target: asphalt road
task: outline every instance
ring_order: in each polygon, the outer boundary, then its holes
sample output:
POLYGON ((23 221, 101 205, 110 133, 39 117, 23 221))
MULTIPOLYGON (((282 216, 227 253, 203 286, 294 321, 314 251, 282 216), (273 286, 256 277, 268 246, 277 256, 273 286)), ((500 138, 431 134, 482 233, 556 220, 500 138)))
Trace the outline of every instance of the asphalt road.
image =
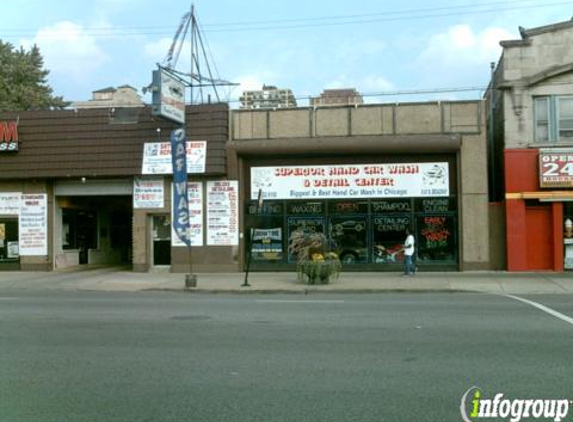
MULTIPOLYGON (((482 294, 460 294, 268 295, 208 295, 179 293, 17 292, 0 292, 0 421, 14 422, 111 421, 229 421, 233 422, 310 421, 460 421, 460 398, 471 386, 478 386, 486 397, 502 392, 508 398, 573 399, 572 379, 573 324, 541 310, 511 298, 482 294)), ((562 314, 573 317, 573 301, 569 295, 537 296, 529 298, 562 314)))

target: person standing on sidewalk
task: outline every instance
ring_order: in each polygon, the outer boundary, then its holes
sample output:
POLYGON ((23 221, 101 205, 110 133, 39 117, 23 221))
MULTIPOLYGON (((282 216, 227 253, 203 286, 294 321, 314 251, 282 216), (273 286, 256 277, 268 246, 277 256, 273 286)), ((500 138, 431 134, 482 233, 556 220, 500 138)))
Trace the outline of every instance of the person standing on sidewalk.
POLYGON ((413 258, 415 250, 415 240, 408 227, 405 231, 406 239, 403 246, 404 254, 404 276, 410 276, 414 275, 415 270, 414 265, 413 258))

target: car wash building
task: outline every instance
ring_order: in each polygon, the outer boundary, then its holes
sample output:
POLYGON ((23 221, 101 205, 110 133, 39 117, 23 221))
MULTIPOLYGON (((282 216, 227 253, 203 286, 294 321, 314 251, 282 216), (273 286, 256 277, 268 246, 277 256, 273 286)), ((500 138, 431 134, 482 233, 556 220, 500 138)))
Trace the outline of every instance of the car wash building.
MULTIPOLYGON (((150 106, 141 106, 0 113, 0 270, 50 270, 85 265, 123 265, 136 271, 150 271, 160 268, 176 271, 188 271, 190 259, 189 249, 180 244, 171 232, 171 175, 169 134, 180 125, 155 116, 150 106)), ((191 261, 197 271, 231 271, 237 269, 238 227, 238 207, 235 203, 237 181, 227 180, 225 145, 228 138, 228 105, 184 106, 186 129, 193 226, 195 230, 191 261)))
POLYGON ((230 177, 239 180, 241 211, 241 256, 244 262, 251 253, 253 270, 267 271, 294 269, 296 258, 289 253, 289 238, 296 231, 325 233, 333 251, 339 254, 346 271, 395 271, 401 269, 403 254, 400 249, 405 237, 405 228, 413 230, 417 245, 417 262, 421 270, 480 270, 489 268, 490 235, 484 115, 481 101, 393 104, 378 104, 259 110, 232 110, 231 115, 230 140, 227 148, 230 177))

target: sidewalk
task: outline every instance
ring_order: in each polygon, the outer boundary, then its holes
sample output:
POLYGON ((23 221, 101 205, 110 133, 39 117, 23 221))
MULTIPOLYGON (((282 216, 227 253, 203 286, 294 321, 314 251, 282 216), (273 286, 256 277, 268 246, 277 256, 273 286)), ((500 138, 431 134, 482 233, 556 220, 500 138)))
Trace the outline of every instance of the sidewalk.
POLYGON ((127 292, 160 291, 207 293, 294 293, 303 294, 319 292, 370 293, 395 292, 486 292, 498 294, 573 294, 573 273, 563 273, 449 272, 418 273, 412 277, 403 277, 398 273, 341 273, 339 278, 326 285, 308 285, 298 280, 295 272, 267 273, 250 273, 248 279, 249 287, 244 287, 245 273, 211 273, 197 274, 197 288, 185 288, 185 274, 163 272, 139 273, 113 268, 89 268, 78 271, 35 272, 0 272, 0 290, 53 290, 76 291, 123 291, 127 292))

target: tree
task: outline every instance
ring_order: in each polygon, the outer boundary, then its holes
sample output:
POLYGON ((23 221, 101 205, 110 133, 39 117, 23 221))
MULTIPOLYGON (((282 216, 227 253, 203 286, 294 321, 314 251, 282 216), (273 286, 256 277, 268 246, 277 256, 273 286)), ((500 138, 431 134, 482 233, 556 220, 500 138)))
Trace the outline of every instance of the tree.
POLYGON ((69 102, 64 101, 62 97, 53 96, 52 88, 47 83, 46 78, 50 71, 43 69, 43 59, 37 46, 33 46, 29 51, 25 51, 23 47, 16 49, 9 43, 5 43, 0 40, 0 111, 17 111, 62 108, 67 106, 69 102))

